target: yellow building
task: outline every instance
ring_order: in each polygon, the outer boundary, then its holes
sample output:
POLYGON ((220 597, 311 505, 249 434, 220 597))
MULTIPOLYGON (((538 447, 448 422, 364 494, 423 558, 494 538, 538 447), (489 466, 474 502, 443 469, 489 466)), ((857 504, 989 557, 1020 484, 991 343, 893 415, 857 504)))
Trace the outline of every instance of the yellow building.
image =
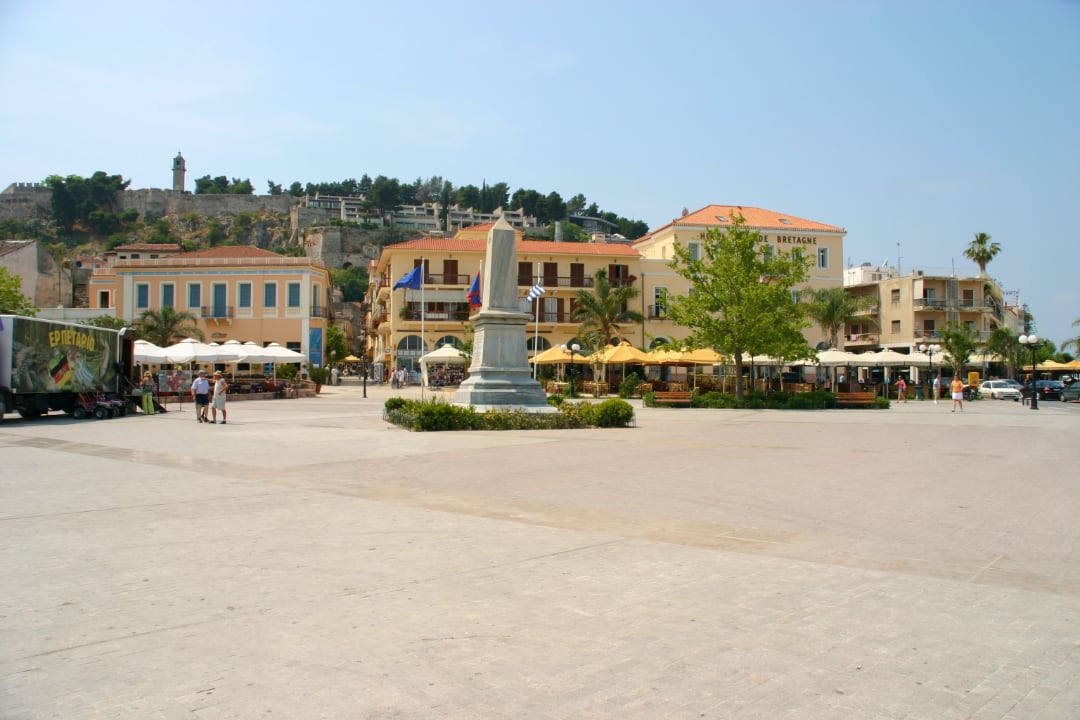
POLYGON ((845 289, 851 295, 872 297, 875 303, 865 312, 866 320, 848 324, 845 340, 846 350, 857 351, 885 348, 914 353, 921 344, 941 343, 941 331, 953 323, 963 325, 975 333, 977 342, 985 343, 993 330, 1003 327, 1016 334, 1023 323, 1019 307, 1005 304, 1003 291, 995 281, 989 277, 945 275, 933 275, 917 269, 908 275, 900 276, 864 265, 845 272, 845 289))
POLYGON ((96 269, 90 279, 89 296, 90 308, 113 308, 117 317, 134 323, 146 309, 156 311, 167 306, 194 314, 207 342, 250 341, 263 345, 275 342, 304 354, 312 364, 324 365, 325 329, 332 280, 323 264, 304 257, 289 257, 250 246, 223 246, 184 254, 176 245, 132 245, 116 248, 107 267, 96 269))
MULTIPOLYGON (((370 307, 368 354, 377 365, 376 372, 401 366, 412 372, 420 355, 447 344, 458 346, 465 340, 465 324, 471 314, 467 294, 485 256, 487 237, 491 224, 462 229, 452 238, 429 237, 385 247, 378 260, 371 263, 369 293, 370 307), (406 289, 392 290, 393 285, 423 261, 424 267, 423 308, 420 290, 406 289)), ((528 323, 526 344, 531 354, 573 340, 580 324, 573 320, 577 290, 593 288, 596 270, 605 269, 613 285, 635 283, 641 256, 626 244, 559 242, 523 239, 522 231, 517 231, 518 284, 522 310, 538 321, 528 323), (531 304, 527 299, 528 290, 539 281, 546 292, 531 304)), ((626 328, 626 339, 634 345, 642 345, 643 327, 626 328)))
MULTIPOLYGON (((710 205, 683 216, 635 241, 632 247, 642 255, 640 288, 647 301, 648 332, 657 339, 682 339, 688 332, 664 321, 663 294, 686 295, 689 283, 666 265, 674 258, 673 246, 677 243, 688 247, 692 256, 696 256, 708 230, 712 228, 731 228, 733 216, 740 215, 745 219, 745 227, 760 232, 762 240, 777 251, 801 246, 812 261, 808 282, 793 289, 839 287, 843 286, 843 242, 847 231, 843 228, 755 207, 741 206, 710 205)), ((803 333, 813 347, 823 340, 822 330, 815 325, 803 333)))

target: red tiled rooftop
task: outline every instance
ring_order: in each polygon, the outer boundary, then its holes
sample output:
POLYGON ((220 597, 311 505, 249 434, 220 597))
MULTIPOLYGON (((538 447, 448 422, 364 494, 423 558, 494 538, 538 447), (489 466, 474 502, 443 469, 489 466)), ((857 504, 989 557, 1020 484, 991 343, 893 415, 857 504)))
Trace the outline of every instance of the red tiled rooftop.
POLYGON ((727 227, 731 225, 733 215, 740 214, 745 218, 746 224, 749 228, 782 231, 814 231, 846 233, 844 228, 766 209, 748 206, 708 205, 701 209, 681 217, 641 238, 637 242, 649 239, 674 226, 708 226, 727 227))
MULTIPOLYGON (((628 245, 611 243, 556 242, 539 240, 517 240, 516 245, 517 253, 580 255, 618 255, 639 258, 639 253, 628 245)), ((440 238, 426 237, 387 246, 387 249, 404 250, 456 251, 486 253, 486 238, 440 238)))

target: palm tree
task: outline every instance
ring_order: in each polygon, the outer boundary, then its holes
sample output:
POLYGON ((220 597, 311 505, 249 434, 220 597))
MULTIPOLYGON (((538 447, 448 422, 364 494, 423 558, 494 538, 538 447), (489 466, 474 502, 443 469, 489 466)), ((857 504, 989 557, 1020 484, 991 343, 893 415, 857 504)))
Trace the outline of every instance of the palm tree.
POLYGON ((977 264, 980 268, 980 272, 982 276, 986 276, 986 266, 1001 250, 1000 244, 996 242, 991 242, 991 237, 989 234, 980 232, 975 234, 973 240, 964 251, 963 255, 977 264))
POLYGON ((820 326, 828 341, 830 347, 842 349, 838 343, 843 336, 845 327, 856 319, 876 324, 872 318, 860 314, 877 306, 877 299, 867 295, 858 296, 849 294, 841 286, 818 289, 805 289, 802 294, 806 305, 806 314, 820 326))
POLYGON ((198 318, 190 312, 186 311, 177 312, 172 306, 166 306, 157 311, 148 309, 142 312, 138 321, 138 330, 141 337, 157 345, 164 347, 189 337, 203 340, 204 336, 198 325, 198 318))
MULTIPOLYGON (((1062 342, 1061 347, 1062 352, 1071 346, 1076 349, 1078 354, 1080 354, 1080 336, 1070 338, 1062 342)), ((1080 317, 1072 322, 1072 327, 1080 327, 1080 317)))
POLYGON ((602 349, 603 345, 613 339, 622 340, 623 336, 622 326, 628 323, 639 323, 645 320, 641 313, 627 309, 628 302, 639 295, 639 290, 627 284, 613 288, 604 269, 598 269, 595 274, 594 290, 577 290, 577 305, 574 310, 573 319, 581 323, 581 331, 595 330, 600 346, 597 350, 602 349))

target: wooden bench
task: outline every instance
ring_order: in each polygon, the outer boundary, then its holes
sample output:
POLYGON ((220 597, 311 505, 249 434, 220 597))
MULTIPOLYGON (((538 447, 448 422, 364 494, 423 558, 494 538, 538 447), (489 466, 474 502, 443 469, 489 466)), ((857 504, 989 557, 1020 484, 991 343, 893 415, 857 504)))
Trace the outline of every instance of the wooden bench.
POLYGON ((674 405, 679 404, 691 405, 692 401, 692 392, 686 391, 658 391, 653 393, 653 400, 655 405, 668 404, 674 405))
POLYGON ((837 406, 873 406, 876 402, 876 394, 872 391, 868 392, 842 392, 836 393, 836 402, 837 406))

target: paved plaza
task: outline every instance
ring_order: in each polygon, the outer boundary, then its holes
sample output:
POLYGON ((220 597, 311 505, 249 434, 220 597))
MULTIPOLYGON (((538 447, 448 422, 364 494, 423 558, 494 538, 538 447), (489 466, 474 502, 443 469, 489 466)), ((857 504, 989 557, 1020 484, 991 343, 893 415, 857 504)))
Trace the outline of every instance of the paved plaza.
POLYGON ((382 422, 382 402, 396 390, 349 381, 310 399, 231 402, 228 426, 197 424, 191 405, 163 415, 97 421, 52 417, 29 423, 8 415, 0 434, 0 718, 265 719, 689 720, 693 718, 778 719, 1075 720, 1080 711, 1080 406, 1048 401, 1037 413, 1010 401, 967 402, 964 413, 950 413, 948 403, 912 402, 884 411, 745 411, 637 408, 637 428, 578 431, 411 433, 382 422))

